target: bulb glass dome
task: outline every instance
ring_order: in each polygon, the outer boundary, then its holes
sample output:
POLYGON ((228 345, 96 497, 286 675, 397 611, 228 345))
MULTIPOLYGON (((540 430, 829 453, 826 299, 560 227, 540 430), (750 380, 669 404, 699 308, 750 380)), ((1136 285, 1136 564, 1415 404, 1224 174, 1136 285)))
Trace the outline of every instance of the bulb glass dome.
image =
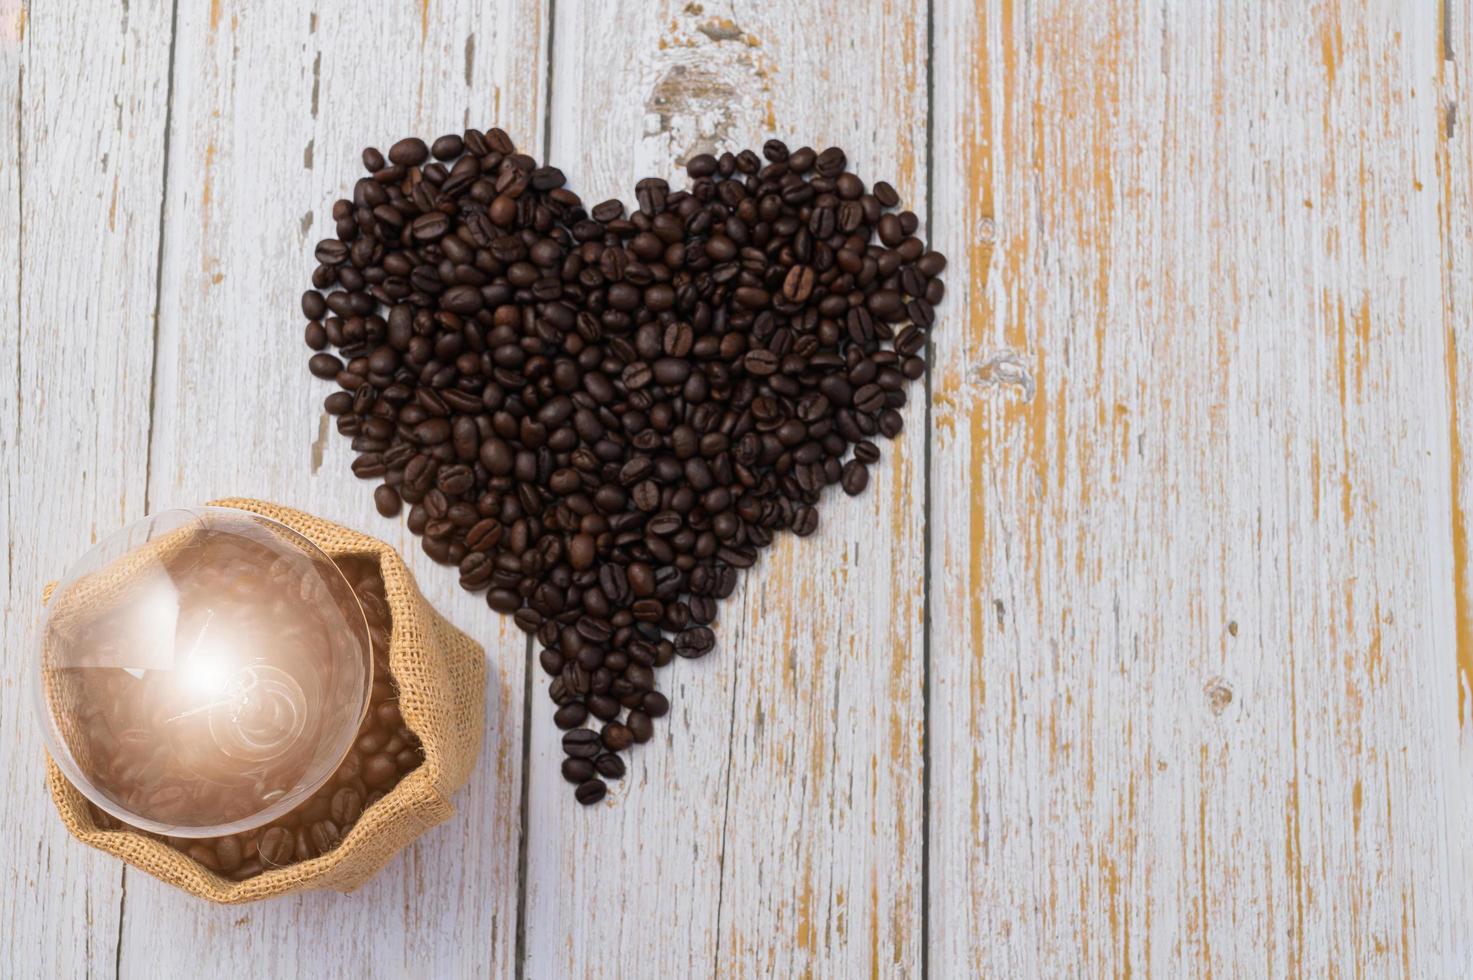
POLYGON ((367 621, 350 585, 330 558, 303 536, 279 523, 243 510, 202 507, 163 512, 144 519, 98 544, 72 567, 51 595, 39 630, 33 679, 36 708, 48 750, 69 781, 95 805, 134 827, 175 837, 220 837, 264 825, 290 812, 329 778, 350 749, 369 702, 373 664, 367 621))

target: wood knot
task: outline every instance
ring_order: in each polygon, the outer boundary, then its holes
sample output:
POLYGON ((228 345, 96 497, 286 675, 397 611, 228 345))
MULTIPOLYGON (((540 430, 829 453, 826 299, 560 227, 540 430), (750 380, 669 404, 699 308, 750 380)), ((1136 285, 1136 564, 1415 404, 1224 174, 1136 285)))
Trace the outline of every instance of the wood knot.
POLYGON ((1214 716, 1220 716, 1226 709, 1233 699, 1233 692, 1231 688, 1223 678, 1218 675, 1208 679, 1203 688, 1210 709, 1214 716))

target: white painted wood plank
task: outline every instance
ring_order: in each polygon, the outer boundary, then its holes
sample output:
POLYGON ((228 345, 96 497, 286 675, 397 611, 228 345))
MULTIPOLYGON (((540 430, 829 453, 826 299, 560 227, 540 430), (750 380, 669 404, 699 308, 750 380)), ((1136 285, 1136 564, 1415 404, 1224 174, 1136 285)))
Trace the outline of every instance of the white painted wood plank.
POLYGON ((1468 791, 1468 768, 1458 764, 1451 577, 1438 202, 1437 24, 1428 7, 1317 4, 1221 7, 943 1, 937 5, 935 202, 964 314, 938 335, 932 480, 934 515, 930 942, 932 974, 1064 975, 1074 972, 1460 975, 1469 963, 1464 923, 1466 827, 1448 802, 1468 791))
POLYGON ((46 794, 40 739, 32 720, 27 671, 42 587, 100 536, 143 514, 164 125, 169 28, 169 4, 139 0, 101 12, 55 3, 29 10, 12 1, 0 13, 0 75, 5 81, 0 120, 0 207, 6 215, 0 258, 4 286, 5 403, 6 563, 4 683, 0 685, 0 820, 11 840, 0 852, 0 961, 9 975, 71 975, 112 970, 117 942, 121 867, 68 838, 46 794))
POLYGON ((1460 778, 1449 780, 1444 821, 1449 837, 1449 922, 1454 952, 1473 964, 1473 945, 1462 926, 1473 918, 1473 786, 1473 599, 1468 540, 1473 504, 1473 387, 1473 127, 1468 103, 1473 93, 1473 8, 1444 0, 1441 6, 1443 32, 1440 42, 1437 86, 1439 118, 1437 168, 1442 246, 1442 318, 1447 354, 1443 368, 1448 399, 1452 574, 1447 578, 1443 595, 1450 591, 1454 616, 1451 643, 1456 652, 1456 687, 1458 694, 1458 738, 1436 765, 1460 778))
POLYGON ((399 521, 380 519, 371 502, 372 485, 350 475, 351 449, 321 413, 330 387, 308 376, 298 299, 312 268, 315 241, 331 231, 330 206, 362 172, 358 153, 367 144, 386 148, 399 137, 502 124, 529 141, 539 138, 547 20, 541 0, 494 5, 442 0, 412 5, 325 5, 314 11, 294 3, 180 4, 167 211, 151 501, 158 509, 229 495, 253 495, 281 501, 383 537, 400 547, 431 603, 485 645, 491 666, 486 742, 471 784, 454 799, 458 815, 420 840, 354 896, 314 894, 243 909, 210 908, 141 875, 129 874, 121 959, 123 976, 200 975, 219 962, 241 964, 262 975, 358 976, 366 968, 387 975, 508 975, 514 967, 518 905, 524 639, 508 621, 457 588, 454 570, 433 565, 399 521))
MULTIPOLYGON (((864 498, 826 497, 818 536, 777 543, 723 606, 715 652, 701 662, 678 662, 659 677, 674 706, 652 743, 631 753, 631 774, 592 812, 576 808, 558 770, 562 755, 540 675, 533 703, 527 970, 530 976, 638 975, 849 975, 917 973, 920 961, 923 490, 922 391, 917 385, 906 437, 891 448, 864 498)), ((704 149, 758 149, 767 137, 845 147, 866 179, 890 179, 918 211, 924 207, 924 9, 901 3, 847 4, 840 25, 833 5, 668 2, 659 4, 561 4, 555 31, 551 157, 590 204, 615 195, 632 204, 635 179, 655 174, 684 185, 678 162, 704 149)))

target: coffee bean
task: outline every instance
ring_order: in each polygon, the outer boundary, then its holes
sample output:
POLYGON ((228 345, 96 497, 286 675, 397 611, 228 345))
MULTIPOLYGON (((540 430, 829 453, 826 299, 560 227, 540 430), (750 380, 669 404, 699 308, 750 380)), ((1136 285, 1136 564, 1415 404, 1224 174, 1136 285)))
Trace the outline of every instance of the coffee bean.
POLYGON ((318 262, 326 266, 333 266, 340 265, 349 258, 349 247, 341 241, 329 239, 324 239, 317 244, 314 255, 318 262))
POLYGON ((344 828, 349 827, 356 822, 363 809, 363 797, 355 788, 345 787, 335 792, 331 800, 331 817, 335 824, 344 828))
POLYGON ((855 408, 862 412, 871 413, 878 411, 884 406, 884 391, 878 385, 870 383, 863 386, 855 393, 854 402, 855 408))
POLYGON ((410 229, 413 236, 419 242, 432 242, 437 241, 444 236, 451 227, 449 217, 438 211, 422 215, 414 220, 410 229))
POLYGON ((429 152, 423 140, 413 137, 409 137, 396 142, 390 149, 388 156, 389 161, 397 165, 406 167, 418 165, 426 159, 429 152))
POLYGON ((188 846, 185 853, 191 858, 211 871, 219 872, 221 868, 215 850, 201 843, 197 843, 188 846))
POLYGON ((579 571, 589 568, 594 562, 596 555, 595 543, 592 535, 585 533, 581 533, 574 536, 568 548, 569 561, 575 571, 579 571))
POLYGON ((399 773, 393 757, 384 752, 370 756, 366 759, 363 766, 363 778, 368 787, 384 789, 392 785, 399 773))
POLYGON ((789 301, 795 303, 803 303, 811 296, 817 280, 817 276, 814 269, 808 266, 798 265, 791 268, 784 279, 783 288, 783 295, 789 301))
POLYGON ((780 360, 776 354, 763 348, 759 348, 746 354, 743 360, 743 365, 749 374, 759 377, 766 377, 776 372, 780 366, 780 360))
POLYGON ((380 514, 385 517, 394 517, 399 513, 401 506, 401 500, 398 494, 391 486, 381 485, 374 492, 375 505, 380 514))
POLYGON ((325 819, 313 824, 310 829, 310 835, 313 848, 316 854, 320 855, 329 851, 336 847, 341 840, 342 834, 334 821, 325 819))
POLYGON ((818 513, 815 507, 805 504, 795 508, 791 524, 791 530, 800 537, 805 537, 814 533, 818 525, 818 513))
POLYGON ((431 146, 430 151, 436 160, 445 161, 452 160, 459 156, 464 148, 464 142, 460 136, 453 134, 438 137, 431 146))
POLYGON ((610 722, 603 727, 601 737, 604 746, 611 751, 616 752, 626 749, 633 741, 633 736, 629 728, 617 722, 610 722))
POLYGON ((291 830, 282 826, 274 826, 267 829, 260 837, 258 843, 258 852, 261 860, 266 866, 279 867, 291 862, 295 846, 294 836, 291 830))
POLYGON ((627 720, 627 727, 631 734, 634 742, 642 744, 649 741, 653 735, 653 727, 651 716, 641 711, 630 711, 627 720))
POLYGON ((612 753, 606 753, 601 755, 594 760, 594 767, 599 775, 606 779, 621 779, 626 773, 626 765, 620 756, 612 753))
MULTIPOLYGON (((462 584, 537 638, 570 760, 613 759, 601 746, 647 740, 670 704, 653 688, 658 667, 714 649, 717 605, 778 531, 816 532, 820 493, 831 482, 861 493, 880 454, 871 437, 900 433, 907 381, 921 378, 946 260, 914 236, 920 222, 884 180, 866 190, 841 151, 767 142, 760 153, 697 154, 688 160, 689 191, 654 178, 638 181, 633 215, 617 200, 585 208, 559 170, 518 153, 504 132, 469 130, 425 144, 414 137, 363 155, 372 175, 332 209, 336 237, 317 243, 313 287, 301 297, 310 372, 341 387, 323 405, 355 445, 354 472, 378 482, 374 502, 387 517, 410 505, 406 523, 431 558, 457 567, 462 584), (600 735, 581 727, 591 717, 604 724, 600 735)), ((354 755, 365 791, 401 762, 418 765, 417 749, 384 738, 354 755)), ((582 787, 597 779, 580 765, 569 779, 582 787)))
MULTIPOLYGON (((594 777, 596 770, 596 761, 587 758, 569 757, 564 759, 561 765, 561 773, 564 779, 576 785, 586 782, 594 777)), ((600 759, 608 757, 601 755, 600 759)))
POLYGON ((330 353, 317 353, 309 361, 309 370, 315 377, 332 380, 336 378, 343 370, 343 362, 337 357, 330 353))
POLYGON ((586 728, 578 728, 568 732, 563 736, 562 743, 564 751, 567 755, 580 758, 591 758, 598 754, 600 747, 600 739, 598 733, 586 728))
POLYGON ((243 854, 239 838, 234 836, 228 836, 213 841, 213 848, 216 865, 221 872, 229 874, 239 868, 242 862, 243 854))
POLYGON ((595 778, 579 784, 575 791, 575 797, 579 803, 586 806, 598 803, 606 796, 607 786, 602 780, 595 778))
POLYGON ((677 636, 675 642, 675 652, 686 658, 695 658, 703 656, 714 647, 714 634, 708 627, 698 626, 682 630, 677 636))

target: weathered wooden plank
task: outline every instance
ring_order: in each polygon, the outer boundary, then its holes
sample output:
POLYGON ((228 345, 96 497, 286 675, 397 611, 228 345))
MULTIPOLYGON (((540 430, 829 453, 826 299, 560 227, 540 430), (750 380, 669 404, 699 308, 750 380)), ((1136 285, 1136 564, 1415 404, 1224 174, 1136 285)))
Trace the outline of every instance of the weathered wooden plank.
POLYGON ((0 823, 11 837, 0 858, 5 899, 0 910, 0 959, 15 975, 71 975, 112 968, 118 932, 121 867, 67 838, 45 792, 39 736, 33 724, 27 671, 42 586, 99 537, 144 513, 155 288, 169 40, 169 4, 139 0, 128 7, 98 13, 71 5, 47 4, 35 9, 9 2, 0 15, 0 74, 5 80, 0 117, 0 184, 4 190, 4 295, 6 475, 8 490, 4 685, 0 685, 0 823))
MULTIPOLYGON (((531 975, 584 976, 616 964, 621 975, 759 975, 915 973, 920 963, 923 488, 922 398, 905 419, 914 432, 891 449, 864 499, 826 499, 819 534, 809 541, 781 540, 723 608, 715 653, 702 662, 676 664, 661 678, 675 708, 652 744, 632 753, 630 776, 592 813, 575 808, 557 769, 561 756, 542 677, 534 696, 527 971, 531 975)), ((833 5, 665 4, 559 5, 555 36, 551 155, 590 203, 615 195, 632 202, 635 178, 656 174, 684 184, 677 162, 706 149, 758 148, 768 136, 847 148, 863 177, 891 179, 918 209, 924 202, 925 12, 913 4, 846 4, 839 30, 833 5)))
POLYGON ((369 485, 351 477, 351 450, 320 409, 328 388, 307 375, 298 297, 313 266, 312 247, 331 228, 329 208, 360 174, 363 146, 499 123, 536 140, 543 94, 546 11, 541 0, 494 5, 441 0, 412 5, 180 4, 166 221, 151 503, 157 508, 240 494, 279 500, 384 537, 400 547, 431 602, 485 645, 493 668, 484 754, 470 785, 455 798, 459 815, 421 840, 355 896, 306 896, 246 910, 209 908, 139 875, 129 875, 121 961, 124 975, 199 975, 223 958, 274 975, 355 976, 372 963, 385 973, 507 975, 513 970, 518 906, 524 640, 509 622, 457 587, 454 571, 432 564, 400 522, 377 517, 369 485))
POLYGON ((1318 3, 1269 7, 940 1, 937 7, 934 202, 962 312, 937 333, 933 460, 930 966, 934 975, 1001 975, 1394 972, 1435 976, 1465 969, 1466 822, 1453 802, 1468 795, 1468 767, 1458 763, 1448 507, 1438 195, 1437 24, 1426 7, 1318 3))
POLYGON ((1473 609, 1468 537, 1473 505, 1473 365, 1473 130, 1468 103, 1473 94, 1473 11, 1468 4, 1444 0, 1440 6, 1441 24, 1437 85, 1438 138, 1437 166, 1442 272, 1442 327, 1446 337, 1445 384, 1448 403, 1447 463, 1450 479, 1452 569, 1442 596, 1451 591, 1454 626, 1447 646, 1455 651, 1454 663, 1442 662, 1443 676, 1453 668, 1458 700, 1458 738, 1433 765, 1450 774, 1445 813, 1449 839, 1449 925, 1454 952, 1466 963, 1473 962, 1473 948, 1460 926, 1473 917, 1473 848, 1469 847, 1467 827, 1473 826, 1473 609))

